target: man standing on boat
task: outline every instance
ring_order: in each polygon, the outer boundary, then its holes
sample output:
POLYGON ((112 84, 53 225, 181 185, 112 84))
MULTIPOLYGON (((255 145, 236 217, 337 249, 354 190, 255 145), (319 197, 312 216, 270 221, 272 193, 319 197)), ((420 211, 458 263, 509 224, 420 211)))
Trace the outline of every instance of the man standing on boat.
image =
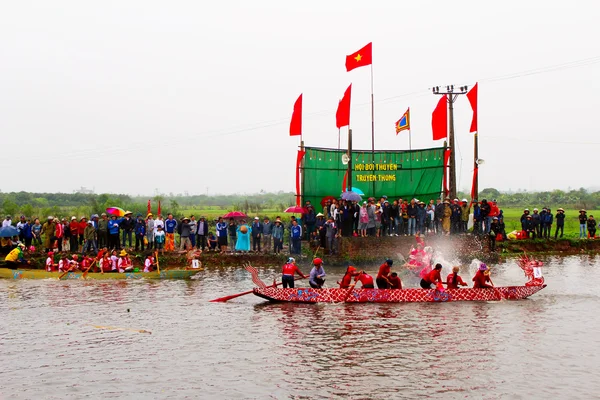
POLYGON ((421 279, 420 284, 421 288, 426 289, 431 289, 432 284, 438 286, 443 284, 441 276, 442 265, 438 263, 433 270, 429 272, 426 276, 421 279))
POLYGON ((286 263, 282 269, 282 284, 283 288, 294 288, 294 276, 296 273, 303 278, 307 278, 307 276, 302 273, 297 266, 293 257, 289 257, 286 263))
POLYGON ((380 289, 389 289, 390 285, 389 276, 391 272, 391 267, 393 263, 393 259, 387 259, 380 267, 376 279, 377 287, 380 289))
POLYGON ((310 273, 309 282, 310 286, 315 289, 321 289, 325 281, 324 278, 326 275, 322 265, 322 258, 315 258, 313 261, 313 267, 310 273))

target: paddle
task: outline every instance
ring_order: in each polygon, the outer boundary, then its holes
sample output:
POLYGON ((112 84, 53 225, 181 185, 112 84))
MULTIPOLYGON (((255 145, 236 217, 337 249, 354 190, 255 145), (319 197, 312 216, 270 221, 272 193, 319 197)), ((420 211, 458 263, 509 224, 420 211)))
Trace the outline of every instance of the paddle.
POLYGON ((160 277, 160 269, 158 255, 158 251, 155 252, 156 259, 156 263, 157 271, 160 277))
POLYGON ((60 280, 66 275, 73 270, 76 266, 76 264, 71 265, 62 275, 60 275, 58 279, 60 280))
MULTIPOLYGON (((248 291, 232 295, 210 300, 210 302, 226 302, 229 300, 249 294, 253 293, 254 289, 248 291)), ((265 287, 276 287, 282 285, 282 282, 278 282, 271 285, 265 287)), ((298 278, 298 280, 305 279, 303 278, 298 278)))
POLYGON ((356 285, 357 282, 354 282, 354 283, 350 285, 347 293, 342 302, 346 302, 346 301, 349 297, 353 290, 356 285))
POLYGON ((86 277, 89 271, 92 267, 94 264, 94 262, 92 262, 88 268, 83 272, 82 278, 85 279, 86 279, 86 277))

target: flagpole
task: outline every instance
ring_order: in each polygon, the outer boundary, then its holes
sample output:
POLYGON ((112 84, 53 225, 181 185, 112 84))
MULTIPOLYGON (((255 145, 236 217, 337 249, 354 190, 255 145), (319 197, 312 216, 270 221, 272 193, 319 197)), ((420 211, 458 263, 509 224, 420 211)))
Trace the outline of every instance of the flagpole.
MULTIPOLYGON (((372 130, 372 163, 375 164, 375 158, 374 137, 374 87, 373 70, 373 66, 372 61, 370 65, 371 77, 371 102, 372 130)), ((375 181, 373 181, 373 195, 375 198, 375 181)))
POLYGON ((409 164, 411 181, 412 183, 413 179, 412 160, 412 150, 411 137, 411 133, 410 124, 409 126, 409 164))

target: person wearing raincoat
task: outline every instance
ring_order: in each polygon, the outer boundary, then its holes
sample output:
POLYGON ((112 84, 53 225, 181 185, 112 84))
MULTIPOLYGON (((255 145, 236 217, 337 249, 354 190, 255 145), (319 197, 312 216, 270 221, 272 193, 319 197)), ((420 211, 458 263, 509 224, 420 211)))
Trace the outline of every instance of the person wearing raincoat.
POLYGON ((451 223, 452 209, 450 206, 450 202, 446 199, 444 202, 444 208, 442 222, 442 227, 444 234, 449 235, 450 233, 451 223))
POLYGON ((235 251, 250 252, 250 240, 252 229, 246 222, 245 220, 242 220, 242 223, 238 226, 236 230, 237 234, 237 238, 235 246, 235 251))

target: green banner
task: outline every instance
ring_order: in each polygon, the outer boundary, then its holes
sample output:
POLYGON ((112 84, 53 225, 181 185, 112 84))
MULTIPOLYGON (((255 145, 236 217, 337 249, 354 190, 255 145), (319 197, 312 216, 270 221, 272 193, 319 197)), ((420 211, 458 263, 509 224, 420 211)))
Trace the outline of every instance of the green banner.
MULTIPOLYGON (((444 147, 406 151, 376 151, 373 156, 372 151, 352 151, 352 188, 357 188, 365 194, 363 198, 373 197, 378 198, 384 195, 391 199, 401 198, 405 199, 416 198, 425 202, 439 197, 442 190, 444 147)), ((341 195, 344 177, 348 169, 348 165, 343 164, 343 156, 347 150, 341 150, 305 147, 306 153, 304 159, 302 187, 303 201, 309 200, 313 204, 319 204, 322 198, 326 196, 333 196, 337 198, 341 195)))

